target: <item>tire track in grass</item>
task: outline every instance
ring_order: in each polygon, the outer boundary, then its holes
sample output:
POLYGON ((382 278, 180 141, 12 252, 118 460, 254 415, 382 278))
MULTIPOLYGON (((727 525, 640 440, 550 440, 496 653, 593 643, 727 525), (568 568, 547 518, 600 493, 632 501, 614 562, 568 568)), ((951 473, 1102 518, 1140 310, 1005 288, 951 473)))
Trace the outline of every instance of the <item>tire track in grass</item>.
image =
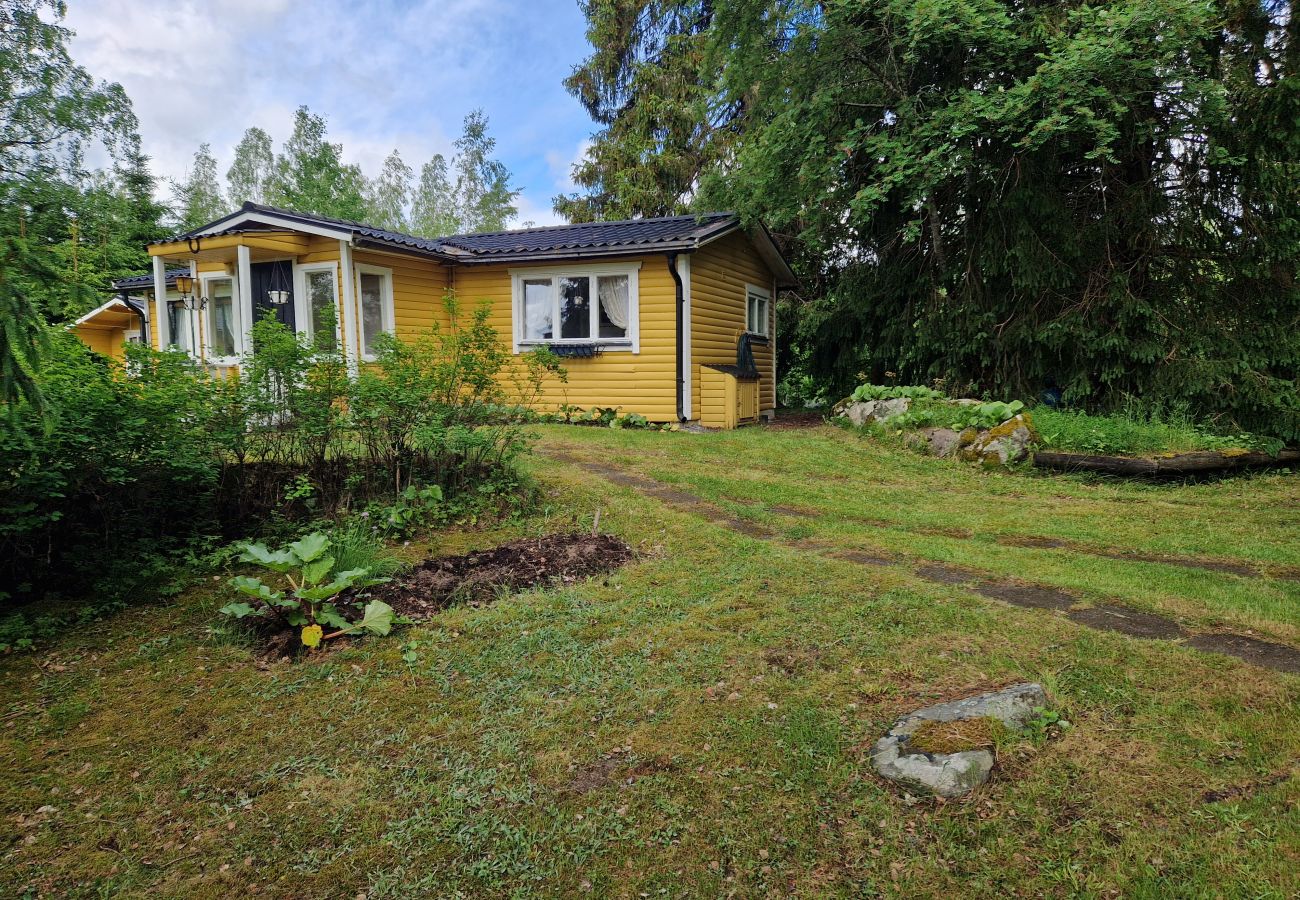
MULTIPOLYGON (((1204 652, 1231 656, 1274 671, 1300 674, 1300 649, 1236 633, 1189 632, 1172 619, 1109 602, 1079 608, 1080 597, 1059 588, 1015 579, 994 579, 988 573, 935 562, 924 562, 863 550, 834 550, 804 539, 792 540, 763 525, 736 516, 703 497, 613 465, 552 451, 545 454, 551 459, 570 464, 617 485, 632 488, 671 507, 698 516, 715 525, 758 539, 773 541, 796 550, 818 554, 864 566, 907 568, 913 576, 936 583, 959 587, 1013 606, 1063 614, 1074 623, 1097 630, 1118 632, 1137 639, 1176 641, 1204 652)), ((1181 563, 1150 554, 1138 555, 1094 549, 1082 549, 1105 558, 1181 564, 1238 574, 1258 574, 1258 570, 1240 564, 1183 558, 1181 563)), ((998 539, 1003 545, 1048 549, 1081 549, 1069 542, 1046 538, 1023 542, 998 539)), ((793 507, 773 507, 782 514, 793 507)), ((810 517, 802 507, 797 515, 810 517)), ((958 538, 969 538, 969 532, 963 532, 958 538)))

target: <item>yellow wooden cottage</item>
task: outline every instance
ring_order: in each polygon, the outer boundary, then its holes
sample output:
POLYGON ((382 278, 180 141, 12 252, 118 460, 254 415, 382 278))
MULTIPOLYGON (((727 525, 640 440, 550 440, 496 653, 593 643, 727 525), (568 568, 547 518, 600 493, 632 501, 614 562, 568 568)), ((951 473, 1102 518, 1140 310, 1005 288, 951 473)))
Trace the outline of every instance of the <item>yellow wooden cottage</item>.
MULTIPOLYGON (((541 404, 552 410, 562 405, 618 407, 657 422, 696 422, 709 427, 729 427, 772 414, 775 407, 775 295, 796 280, 765 228, 744 229, 734 214, 718 213, 546 227, 428 239, 358 224, 249 203, 223 219, 150 247, 153 276, 122 284, 122 302, 144 310, 134 321, 155 348, 178 347, 215 370, 236 366, 250 344, 252 323, 268 311, 309 337, 320 327, 336 327, 335 337, 351 364, 366 362, 377 334, 415 335, 446 316, 441 298, 450 291, 466 306, 489 301, 492 324, 515 354, 546 345, 565 358, 568 381, 548 383, 541 404)), ((109 310, 103 307, 77 325, 79 333, 108 322, 109 310)))

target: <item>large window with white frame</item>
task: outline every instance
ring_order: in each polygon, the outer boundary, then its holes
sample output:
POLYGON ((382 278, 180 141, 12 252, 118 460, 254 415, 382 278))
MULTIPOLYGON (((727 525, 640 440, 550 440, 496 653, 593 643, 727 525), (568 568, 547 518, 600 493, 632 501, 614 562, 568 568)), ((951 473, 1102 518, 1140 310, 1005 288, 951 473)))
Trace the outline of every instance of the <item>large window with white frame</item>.
POLYGON ((603 348, 635 350, 638 338, 639 264, 600 264, 594 265, 512 270, 515 350, 546 344, 595 344, 603 348))
POLYGON ((769 290, 755 285, 746 285, 746 329, 749 333, 765 337, 770 335, 770 305, 771 295, 769 290))
POLYGON ((337 267, 334 262, 299 266, 295 313, 299 331, 321 349, 335 350, 339 344, 340 322, 337 283, 337 267))
POLYGON ((202 296, 207 299, 205 332, 207 349, 212 361, 221 364, 234 364, 243 351, 243 332, 240 319, 239 302, 235 277, 223 273, 201 273, 202 296))
POLYGON ((375 357, 375 340, 380 333, 395 333, 395 318, 392 270, 386 268, 365 264, 356 264, 356 279, 358 316, 358 330, 363 359, 372 361, 375 357))

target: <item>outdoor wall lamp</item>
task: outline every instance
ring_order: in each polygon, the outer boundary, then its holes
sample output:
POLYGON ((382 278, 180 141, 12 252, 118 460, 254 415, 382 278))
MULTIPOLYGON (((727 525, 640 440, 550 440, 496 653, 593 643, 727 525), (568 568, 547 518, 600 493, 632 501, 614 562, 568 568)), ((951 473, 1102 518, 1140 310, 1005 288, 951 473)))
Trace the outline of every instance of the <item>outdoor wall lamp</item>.
POLYGON ((194 278, 187 275, 177 275, 176 280, 176 287, 181 305, 188 310, 192 311, 201 310, 206 306, 207 298, 198 296, 194 293, 194 278))

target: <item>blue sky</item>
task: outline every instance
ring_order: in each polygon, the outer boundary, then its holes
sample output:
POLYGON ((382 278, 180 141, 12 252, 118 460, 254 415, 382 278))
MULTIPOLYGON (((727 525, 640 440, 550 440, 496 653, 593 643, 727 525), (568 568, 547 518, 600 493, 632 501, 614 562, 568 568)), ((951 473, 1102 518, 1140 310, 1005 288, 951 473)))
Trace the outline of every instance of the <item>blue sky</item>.
POLYGON ((251 124, 266 128, 277 144, 289 134, 293 110, 302 103, 328 119, 331 141, 343 143, 345 159, 376 175, 384 157, 396 147, 415 171, 436 151, 449 155, 466 111, 480 107, 488 114, 499 153, 521 191, 519 220, 547 224, 560 221, 551 210, 551 197, 570 188, 569 168, 583 153, 594 126, 581 105, 563 89, 562 80, 588 53, 584 20, 574 0, 353 0, 206 0, 69 0, 67 24, 78 33, 72 44, 73 56, 96 77, 121 82, 134 102, 146 151, 160 177, 181 177, 199 143, 209 141, 224 173, 238 138, 251 124))

